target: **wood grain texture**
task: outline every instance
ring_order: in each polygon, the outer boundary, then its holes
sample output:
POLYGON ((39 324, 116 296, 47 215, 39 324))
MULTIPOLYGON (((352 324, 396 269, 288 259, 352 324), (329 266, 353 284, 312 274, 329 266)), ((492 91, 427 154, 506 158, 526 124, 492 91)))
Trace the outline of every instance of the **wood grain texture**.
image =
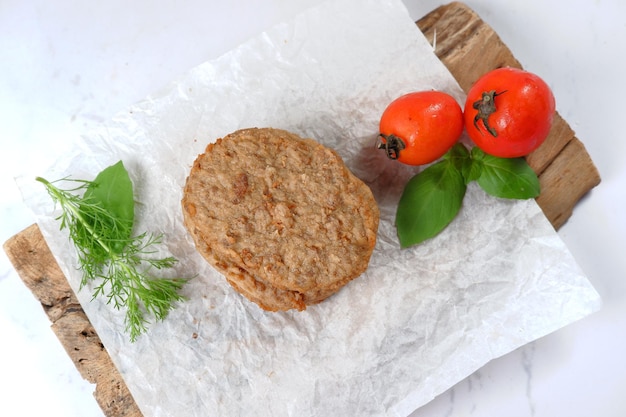
POLYGON ((2 245, 10 261, 25 284, 39 301, 50 320, 52 329, 83 378, 96 386, 94 394, 96 400, 107 417, 141 417, 142 415, 123 380, 78 301, 68 282, 49 249, 37 225, 32 225, 10 239, 2 245))
MULTIPOLYGON (((20 277, 41 303, 52 323, 52 328, 84 379, 96 385, 94 396, 107 417, 142 417, 141 412, 83 310, 51 253, 37 225, 32 225, 9 240, 4 245, 4 249, 20 277)), ((478 15, 462 3, 455 2, 438 8, 416 23, 433 44, 436 32, 436 53, 465 91, 485 72, 503 66, 522 67, 511 52, 492 29, 482 21, 478 15)), ((547 217, 557 230, 569 218, 576 203, 590 190, 600 182, 600 177, 581 141, 577 139, 566 121, 557 115, 549 137, 543 145, 527 158, 528 162, 539 175, 542 191, 537 201, 547 217)))

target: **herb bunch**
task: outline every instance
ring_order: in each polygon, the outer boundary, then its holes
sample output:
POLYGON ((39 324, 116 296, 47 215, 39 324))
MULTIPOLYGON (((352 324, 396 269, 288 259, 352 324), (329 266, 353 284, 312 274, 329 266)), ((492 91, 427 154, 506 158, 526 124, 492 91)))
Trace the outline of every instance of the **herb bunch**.
POLYGON ((60 229, 67 229, 71 240, 77 252, 79 267, 83 273, 80 285, 81 289, 90 282, 100 280, 93 293, 92 300, 101 295, 117 309, 126 308, 125 329, 133 343, 147 329, 148 319, 144 316, 148 314, 162 321, 178 301, 185 300, 179 292, 188 279, 180 278, 155 278, 150 276, 150 270, 172 268, 177 261, 174 257, 155 258, 156 248, 162 241, 163 234, 142 233, 133 237, 134 203, 132 183, 123 163, 119 161, 101 172, 93 181, 70 179, 65 179, 51 182, 39 176, 35 179, 43 184, 53 201, 60 206, 60 229), (63 189, 54 184, 65 180, 75 184, 74 188, 63 189))

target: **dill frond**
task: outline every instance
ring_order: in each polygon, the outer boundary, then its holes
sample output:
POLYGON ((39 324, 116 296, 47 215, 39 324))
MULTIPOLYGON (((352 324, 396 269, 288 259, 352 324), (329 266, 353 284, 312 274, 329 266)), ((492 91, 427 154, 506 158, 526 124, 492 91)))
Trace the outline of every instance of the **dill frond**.
POLYGON ((147 328, 149 322, 145 315, 153 316, 157 320, 163 320, 174 307, 176 302, 185 300, 179 292, 188 279, 182 278, 155 278, 150 275, 151 270, 172 268, 178 260, 170 256, 161 259, 152 257, 157 251, 156 246, 162 242, 162 235, 145 233, 135 236, 131 235, 132 223, 118 217, 93 196, 80 196, 75 194, 99 185, 92 181, 63 179, 74 183, 75 187, 62 189, 55 185, 58 181, 51 182, 37 176, 36 180, 42 183, 55 204, 60 207, 61 213, 57 218, 60 222, 60 229, 67 229, 71 240, 77 252, 79 268, 82 272, 81 289, 90 282, 98 280, 93 292, 92 299, 102 297, 116 309, 126 309, 125 329, 133 343, 147 328))

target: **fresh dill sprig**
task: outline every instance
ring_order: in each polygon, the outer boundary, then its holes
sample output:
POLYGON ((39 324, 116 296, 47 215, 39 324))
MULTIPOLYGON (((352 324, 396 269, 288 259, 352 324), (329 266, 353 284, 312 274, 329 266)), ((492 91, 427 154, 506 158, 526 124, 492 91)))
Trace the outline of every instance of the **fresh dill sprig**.
POLYGON ((92 299, 102 296, 117 309, 126 308, 125 329, 133 343, 147 328, 146 313, 162 321, 174 307, 174 303, 185 300, 178 292, 188 280, 183 278, 154 278, 149 275, 150 270, 172 268, 177 261, 173 256, 155 259, 156 248, 162 241, 163 234, 144 233, 132 237, 132 229, 134 218, 134 201, 132 197, 132 185, 121 162, 106 169, 93 181, 66 179, 52 182, 40 177, 35 178, 44 185, 51 198, 62 209, 59 217, 60 229, 66 229, 77 251, 79 267, 83 273, 80 285, 81 289, 91 281, 101 280, 95 288, 92 299), (63 190, 54 184, 60 181, 69 181, 75 183, 75 187, 63 190))

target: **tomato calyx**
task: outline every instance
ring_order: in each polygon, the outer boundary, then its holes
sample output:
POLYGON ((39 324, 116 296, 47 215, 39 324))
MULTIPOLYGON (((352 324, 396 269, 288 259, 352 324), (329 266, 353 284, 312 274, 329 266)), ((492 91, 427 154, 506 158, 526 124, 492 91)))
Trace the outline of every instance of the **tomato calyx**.
POLYGON ((500 95, 506 92, 507 90, 497 93, 494 89, 486 92, 482 92, 482 96, 480 100, 475 101, 473 104, 473 108, 477 110, 477 114, 475 115, 473 123, 477 130, 478 130, 482 133, 478 125, 478 121, 482 120, 485 128, 493 137, 497 137, 497 132, 494 128, 490 126, 488 120, 490 115, 494 113, 496 110, 495 100, 496 96, 500 95))
POLYGON ((400 138, 392 134, 390 135, 381 134, 379 134, 376 146, 377 149, 384 149, 386 154, 388 158, 394 160, 398 159, 400 151, 406 148, 404 141, 400 138))

